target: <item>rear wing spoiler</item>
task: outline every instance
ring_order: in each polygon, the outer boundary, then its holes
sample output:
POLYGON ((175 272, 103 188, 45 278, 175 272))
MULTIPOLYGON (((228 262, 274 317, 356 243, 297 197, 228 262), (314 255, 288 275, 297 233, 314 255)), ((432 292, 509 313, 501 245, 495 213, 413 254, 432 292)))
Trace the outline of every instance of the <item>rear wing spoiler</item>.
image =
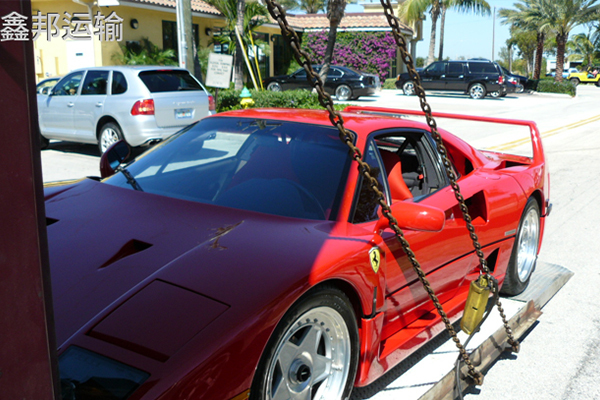
MULTIPOLYGON (((432 116, 438 118, 443 118, 492 123, 511 125, 515 125, 529 127, 533 151, 533 164, 541 163, 545 161, 545 157, 542 144, 541 135, 535 122, 531 121, 510 119, 476 116, 436 112, 432 112, 432 116)), ((364 113, 378 115, 383 115, 401 117, 405 115, 418 116, 424 117, 425 113, 420 110, 415 110, 397 109, 378 107, 349 106, 344 109, 344 112, 364 113)), ((519 141, 509 143, 510 145, 523 144, 526 142, 519 141)), ((497 148, 497 150, 502 150, 502 148, 497 148)))

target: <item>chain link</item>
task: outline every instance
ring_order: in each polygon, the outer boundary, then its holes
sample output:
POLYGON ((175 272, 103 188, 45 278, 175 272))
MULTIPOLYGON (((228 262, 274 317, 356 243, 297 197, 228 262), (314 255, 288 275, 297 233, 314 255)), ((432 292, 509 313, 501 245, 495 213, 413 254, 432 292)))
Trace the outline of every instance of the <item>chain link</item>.
MULTIPOLYGON (((312 84, 317 93, 320 104, 328 111, 330 121, 338 130, 340 139, 349 147, 353 158, 359 165, 359 169, 365 181, 376 195, 384 216, 388 219, 390 228, 394 231, 395 235, 424 288, 428 294, 458 349, 461 357, 467 366, 469 375, 476 384, 482 384, 483 375, 475 369, 469 357, 456 332, 403 233, 391 211, 379 186, 377 179, 371 175, 370 167, 363 159, 361 152, 354 144, 354 135, 344 127, 342 115, 334 109, 334 105, 330 95, 325 92, 323 82, 319 75, 313 70, 309 55, 301 49, 299 37, 287 21, 284 9, 273 0, 266 0, 267 8, 272 18, 277 21, 283 34, 294 51, 295 60, 307 71, 307 78, 312 84)), ((401 56, 408 69, 409 73, 415 84, 415 91, 420 101, 421 107, 426 116, 427 123, 435 140, 447 174, 462 212, 480 263, 482 272, 489 275, 489 269, 470 218, 467 207, 456 180, 453 168, 431 112, 431 108, 426 100, 419 76, 416 72, 412 58, 408 52, 406 42, 400 31, 399 23, 388 0, 381 0, 383 7, 397 45, 401 52, 401 56)), ((514 339, 499 301, 497 302, 510 343, 514 348, 519 345, 514 339)))

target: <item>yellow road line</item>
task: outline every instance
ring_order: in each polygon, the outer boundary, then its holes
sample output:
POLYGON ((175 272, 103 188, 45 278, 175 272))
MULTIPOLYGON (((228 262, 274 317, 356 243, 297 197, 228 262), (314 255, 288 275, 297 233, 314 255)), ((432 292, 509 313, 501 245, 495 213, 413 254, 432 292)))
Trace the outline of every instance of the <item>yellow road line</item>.
MULTIPOLYGON (((541 133, 541 137, 544 138, 552 136, 567 130, 582 126, 593 122, 600 121, 600 115, 598 115, 593 117, 575 122, 564 126, 547 131, 541 133)), ((510 142, 488 148, 488 150, 493 150, 497 151, 506 150, 531 142, 531 138, 523 138, 525 139, 520 139, 510 142)))

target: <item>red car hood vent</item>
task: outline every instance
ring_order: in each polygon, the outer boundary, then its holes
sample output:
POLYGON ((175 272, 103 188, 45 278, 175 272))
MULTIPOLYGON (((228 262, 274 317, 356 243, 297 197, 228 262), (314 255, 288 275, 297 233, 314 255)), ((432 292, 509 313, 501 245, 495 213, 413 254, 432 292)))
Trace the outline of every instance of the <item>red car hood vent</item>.
POLYGON ((126 257, 150 248, 153 245, 148 243, 134 239, 132 239, 125 244, 122 248, 107 261, 98 268, 102 269, 126 257))

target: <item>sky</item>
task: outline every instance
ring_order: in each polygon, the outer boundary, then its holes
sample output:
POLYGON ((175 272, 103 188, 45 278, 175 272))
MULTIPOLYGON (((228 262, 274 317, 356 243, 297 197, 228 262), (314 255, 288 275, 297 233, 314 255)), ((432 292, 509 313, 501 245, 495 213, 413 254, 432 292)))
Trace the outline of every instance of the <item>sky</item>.
MULTIPOLYGON (((471 58, 480 57, 491 59, 494 53, 494 58, 498 59, 501 47, 506 47, 506 41, 510 38, 509 26, 501 23, 502 19, 496 16, 494 25, 493 11, 495 7, 496 14, 502 8, 512 9, 517 0, 487 0, 492 12, 490 16, 481 16, 470 13, 462 13, 450 10, 446 14, 444 46, 444 58, 456 59, 460 57, 471 58)), ((428 14, 424 23, 423 40, 417 43, 417 56, 426 58, 428 53, 431 30, 431 19, 428 14)), ((346 12, 362 12, 362 6, 348 4, 346 12)), ((437 57, 439 50, 439 29, 440 21, 438 18, 435 55, 437 57)), ((585 31, 581 28, 574 33, 585 31)))

